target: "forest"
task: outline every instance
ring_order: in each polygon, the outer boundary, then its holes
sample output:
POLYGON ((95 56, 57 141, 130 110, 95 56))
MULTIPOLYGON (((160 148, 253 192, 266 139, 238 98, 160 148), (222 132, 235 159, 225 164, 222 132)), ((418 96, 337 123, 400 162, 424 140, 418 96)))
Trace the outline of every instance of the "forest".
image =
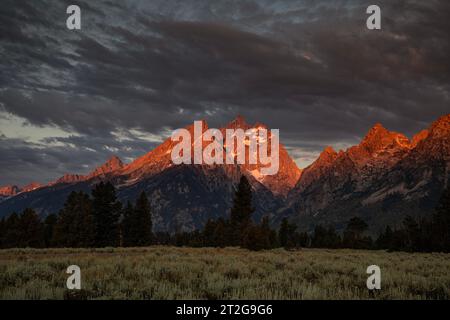
POLYGON ((272 228, 268 217, 264 217, 258 224, 251 218, 254 211, 252 204, 252 189, 246 177, 242 176, 236 190, 228 219, 208 220, 203 229, 190 232, 180 232, 173 234, 152 231, 151 208, 146 194, 142 193, 134 203, 128 202, 124 204, 118 201, 114 186, 108 182, 102 182, 94 186, 90 195, 83 192, 72 192, 68 197, 63 207, 58 214, 50 214, 42 220, 32 208, 26 209, 21 213, 13 213, 0 221, 0 248, 91 248, 114 247, 140 247, 154 245, 162 245, 196 247, 227 247, 234 246, 256 251, 278 248, 292 249, 305 248, 321 248, 338 249, 342 248, 415 252, 450 252, 450 193, 448 189, 443 192, 441 199, 432 216, 419 219, 408 216, 404 219, 401 228, 394 229, 389 226, 374 239, 367 235, 368 226, 366 222, 358 217, 354 217, 349 220, 343 233, 338 233, 333 226, 317 225, 312 232, 298 232, 296 225, 291 223, 285 217, 277 229, 272 228))

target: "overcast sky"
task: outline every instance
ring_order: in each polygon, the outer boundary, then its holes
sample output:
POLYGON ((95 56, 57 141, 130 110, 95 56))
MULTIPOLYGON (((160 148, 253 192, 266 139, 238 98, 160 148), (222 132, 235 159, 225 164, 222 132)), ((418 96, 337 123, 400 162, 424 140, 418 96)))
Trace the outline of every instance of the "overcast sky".
POLYGON ((377 121, 389 129, 411 135, 427 126, 441 115, 449 113, 450 63, 450 1, 376 1, 382 10, 382 31, 366 30, 366 9, 373 1, 306 1, 268 0, 248 1, 202 0, 100 1, 2 0, 0 7, 0 185, 13 184, 23 185, 31 181, 48 182, 66 173, 86 173, 115 153, 126 162, 151 150, 175 129, 191 124, 194 120, 206 119, 211 127, 223 125, 241 113, 249 123, 262 122, 273 128, 279 128, 282 141, 301 168, 310 163, 329 144, 338 150, 356 144, 377 121), (66 6, 77 3, 82 9, 82 30, 69 32, 66 27, 66 6))

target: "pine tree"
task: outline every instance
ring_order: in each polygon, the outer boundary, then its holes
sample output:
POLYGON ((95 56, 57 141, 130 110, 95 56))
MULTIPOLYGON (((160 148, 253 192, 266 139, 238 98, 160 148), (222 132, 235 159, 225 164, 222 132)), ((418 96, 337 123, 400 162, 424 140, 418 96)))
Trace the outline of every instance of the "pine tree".
POLYGON ((97 247, 116 246, 119 244, 119 221, 121 210, 121 203, 117 200, 116 191, 113 185, 109 182, 106 183, 102 182, 93 187, 92 193, 92 205, 95 228, 95 244, 97 247))
POLYGON ((314 233, 312 239, 312 247, 319 248, 339 248, 341 245, 341 238, 337 233, 334 227, 332 226, 325 227, 318 224, 315 228, 314 233))
POLYGON ((205 225, 203 231, 203 245, 207 247, 212 246, 217 246, 217 244, 215 241, 215 234, 217 225, 215 221, 212 219, 208 219, 208 220, 205 225))
POLYGON ((20 220, 19 215, 15 212, 14 212, 6 219, 5 224, 5 230, 3 244, 4 248, 15 248, 20 247, 20 220))
POLYGON ((45 218, 44 223, 44 239, 45 247, 52 247, 53 245, 54 230, 57 222, 57 215, 53 214, 50 214, 45 218))
POLYGON ((376 241, 376 247, 380 249, 384 249, 393 250, 393 244, 394 240, 393 238, 394 234, 390 226, 386 226, 385 231, 381 233, 376 241))
POLYGON ((293 248, 297 246, 296 239, 296 229, 297 229, 296 225, 292 224, 289 223, 287 218, 283 218, 279 229, 278 236, 279 245, 285 248, 286 249, 293 248))
POLYGON ((81 192, 72 192, 67 198, 63 208, 60 212, 54 229, 54 233, 52 242, 59 247, 91 247, 95 245, 95 229, 94 218, 92 214, 92 202, 87 194, 81 192))
POLYGON ((263 229, 259 226, 253 225, 251 225, 247 227, 246 232, 243 237, 242 243, 242 247, 251 250, 257 251, 270 248, 269 240, 267 236, 264 234, 263 229))
POLYGON ((280 226, 278 234, 278 238, 280 246, 285 248, 287 247, 288 239, 288 228, 289 224, 287 218, 283 218, 280 226))
POLYGON ((450 252, 450 188, 447 188, 443 193, 437 206, 434 214, 432 220, 432 228, 433 230, 430 241, 435 251, 436 250, 446 252, 450 252))
POLYGON ((369 242, 369 238, 363 236, 364 232, 368 229, 367 223, 358 217, 353 217, 348 222, 346 230, 344 231, 343 244, 346 248, 353 248, 357 249, 366 248, 370 245, 369 242))
POLYGON ((39 248, 44 246, 44 230, 43 225, 39 217, 34 210, 28 208, 24 210, 19 219, 19 247, 26 247, 39 248))
POLYGON ((122 225, 123 246, 146 246, 151 244, 153 239, 152 230, 152 224, 150 206, 146 195, 143 191, 136 202, 134 207, 128 200, 128 202, 124 210, 122 225))
POLYGON ((136 236, 137 240, 136 246, 149 246, 152 242, 152 223, 150 207, 147 196, 143 191, 136 202, 135 208, 136 224, 135 228, 137 232, 136 236))
POLYGON ((247 229, 243 239, 243 247, 252 250, 259 250, 270 249, 276 246, 276 233, 270 227, 269 223, 269 219, 266 215, 262 220, 260 225, 250 225, 247 229))
POLYGON ((5 248, 4 243, 5 239, 6 227, 6 221, 4 217, 0 220, 0 248, 5 248))
POLYGON ((252 193, 251 186, 245 176, 241 176, 239 184, 234 196, 233 205, 231 210, 230 217, 231 238, 228 244, 235 245, 241 245, 247 228, 251 225, 251 217, 254 210, 252 206, 252 193))
POLYGON ((270 228, 269 216, 266 216, 262 219, 260 227, 264 236, 267 240, 268 245, 267 249, 277 247, 278 243, 277 242, 277 235, 275 231, 270 228))
POLYGON ((404 218, 403 224, 406 236, 406 246, 406 250, 411 252, 418 251, 420 245, 419 240, 420 242, 420 232, 419 225, 415 219, 408 215, 404 218))
POLYGON ((216 227, 214 233, 214 238, 213 242, 216 246, 220 247, 224 247, 230 245, 231 245, 230 240, 231 238, 232 240, 231 233, 232 235, 231 230, 232 231, 229 223, 222 218, 219 218, 216 222, 216 227))
POLYGON ((137 224, 135 220, 135 212, 132 204, 129 200, 123 211, 123 219, 121 223, 121 227, 122 245, 126 247, 135 246, 137 241, 136 240, 136 231, 133 229, 137 224))

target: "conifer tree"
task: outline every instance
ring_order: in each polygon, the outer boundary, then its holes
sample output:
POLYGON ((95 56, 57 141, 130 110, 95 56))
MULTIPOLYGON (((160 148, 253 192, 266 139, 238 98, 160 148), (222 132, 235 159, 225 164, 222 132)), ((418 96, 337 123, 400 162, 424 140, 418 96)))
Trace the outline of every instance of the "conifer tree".
POLYGON ((296 245, 296 240, 295 242, 296 234, 296 225, 292 224, 289 223, 287 218, 283 218, 279 229, 278 236, 279 246, 286 248, 284 249, 294 248, 296 245))
POLYGON ((54 214, 50 214, 45 218, 44 223, 44 239, 45 247, 51 247, 55 244, 53 244, 54 231, 57 221, 58 217, 54 214))
POLYGON ((4 248, 4 240, 6 229, 6 221, 4 217, 1 219, 0 220, 0 248, 4 248))
POLYGON ((216 246, 217 244, 215 241, 215 235, 217 224, 213 219, 208 219, 208 220, 205 225, 203 231, 203 245, 207 247, 212 246, 216 246))
POLYGON ((404 248, 408 251, 413 252, 418 250, 419 248, 420 234, 420 230, 419 225, 415 219, 408 215, 403 221, 403 224, 406 237, 405 242, 406 247, 404 248))
POLYGON ((270 227, 269 217, 267 216, 266 216, 262 219, 260 227, 262 231, 264 238, 268 239, 267 240, 268 247, 265 249, 274 248, 277 246, 277 236, 276 232, 272 229, 270 227))
POLYGON ((349 248, 357 248, 355 249, 367 248, 370 244, 369 238, 364 237, 364 233, 368 228, 367 223, 358 217, 354 217, 349 220, 346 230, 344 232, 343 243, 344 247, 349 248))
POLYGON ((251 217, 254 210, 252 206, 252 191, 251 186, 244 174, 241 178, 234 196, 233 204, 230 215, 230 235, 229 244, 234 245, 241 245, 247 228, 251 225, 251 217))
POLYGON ((24 247, 39 248, 44 246, 44 230, 43 225, 39 217, 34 210, 28 208, 24 210, 19 219, 19 247, 24 247))
POLYGON ((443 191, 443 193, 437 206, 434 214, 432 220, 432 233, 431 238, 432 245, 436 251, 450 252, 450 187, 443 191))
POLYGON ((128 247, 136 245, 136 232, 134 228, 137 224, 135 220, 135 214, 134 208, 131 202, 129 200, 123 211, 123 219, 121 225, 122 246, 128 247))
POLYGON ((19 215, 15 212, 14 212, 6 219, 5 224, 5 230, 3 244, 4 248, 13 248, 20 247, 20 235, 21 237, 20 228, 20 220, 19 215))
POLYGON ((68 197, 58 216, 57 222, 54 230, 53 243, 60 247, 90 247, 95 246, 95 231, 94 218, 92 214, 92 202, 87 194, 81 192, 72 192, 68 197))
POLYGON ((119 221, 121 210, 121 203, 117 200, 116 191, 113 185, 109 182, 105 183, 101 182, 95 186, 92 191, 92 205, 95 228, 95 244, 97 247, 116 246, 119 244, 119 221))
POLYGON ((136 202, 135 209, 135 217, 136 224, 135 228, 137 233, 136 238, 137 242, 136 243, 137 246, 146 246, 152 244, 152 221, 151 216, 150 205, 147 197, 145 193, 146 192, 142 192, 136 202))
POLYGON ((317 225, 315 228, 314 233, 312 237, 312 247, 319 248, 339 248, 341 245, 341 238, 337 233, 334 227, 332 226, 325 227, 321 225, 317 225))

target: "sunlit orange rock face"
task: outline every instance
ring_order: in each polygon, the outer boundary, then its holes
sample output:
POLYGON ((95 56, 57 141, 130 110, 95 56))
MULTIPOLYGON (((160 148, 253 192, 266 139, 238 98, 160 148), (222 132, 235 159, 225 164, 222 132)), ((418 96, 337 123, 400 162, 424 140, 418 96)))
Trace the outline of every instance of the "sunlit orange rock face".
POLYGON ((369 179, 380 170, 386 170, 407 155, 412 146, 408 138, 402 134, 386 130, 381 124, 377 123, 373 128, 371 128, 360 144, 352 147, 345 151, 336 152, 331 147, 327 147, 313 164, 303 170, 303 174, 298 183, 297 188, 303 190, 312 183, 319 180, 323 177, 330 175, 330 179, 335 183, 339 181, 351 179, 352 177, 362 179, 369 179))
POLYGON ((289 194, 288 202, 297 214, 311 216, 309 222, 322 220, 330 222, 345 221, 350 215, 370 215, 365 219, 373 219, 380 215, 384 222, 389 221, 382 213, 387 212, 401 220, 402 215, 411 214, 419 214, 433 207, 443 189, 447 186, 450 178, 450 114, 437 119, 427 130, 422 130, 410 140, 402 134, 385 129, 381 124, 377 124, 369 131, 360 144, 343 151, 336 152, 330 148, 325 149, 315 162, 303 170, 301 178, 289 194))
POLYGON ((119 172, 124 166, 123 162, 116 156, 113 156, 106 162, 102 165, 98 167, 87 176, 86 179, 88 179, 96 177, 105 177, 112 173, 119 172))
POLYGON ((414 157, 414 161, 450 161, 450 114, 441 117, 431 125, 431 127, 417 139, 422 138, 418 142, 412 153, 414 157))
POLYGON ((10 186, 6 186, 0 187, 0 196, 4 196, 7 197, 15 195, 20 192, 20 190, 17 186, 13 185, 8 185, 10 186))
MULTIPOLYGON (((401 133, 389 131, 380 124, 376 124, 357 145, 344 150, 336 151, 330 147, 325 148, 318 158, 307 168, 300 170, 280 142, 279 147, 279 169, 277 175, 261 175, 263 165, 259 161, 255 164, 249 164, 249 147, 245 146, 246 160, 244 164, 192 165, 174 165, 170 154, 177 143, 168 138, 153 150, 126 165, 117 157, 113 157, 87 175, 67 174, 45 187, 35 183, 22 188, 10 186, 0 188, 0 214, 8 214, 34 205, 41 214, 57 212, 61 206, 55 199, 65 199, 70 190, 87 190, 100 180, 111 181, 117 188, 120 199, 134 201, 140 192, 145 191, 149 196, 155 216, 155 226, 165 231, 176 230, 180 225, 189 230, 200 227, 207 219, 227 216, 236 183, 242 174, 247 175, 254 190, 256 211, 255 216, 261 217, 267 215, 276 226, 278 218, 289 217, 301 228, 319 223, 343 226, 352 216, 359 216, 371 222, 371 226, 378 228, 401 221, 404 215, 430 212, 438 200, 440 193, 447 185, 450 177, 450 115, 446 115, 434 122, 429 128, 418 133, 410 140, 401 133)), ((240 116, 219 129, 226 138, 225 129, 254 130, 267 127, 262 123, 249 124, 240 116)), ((202 134, 208 129, 207 121, 201 121, 202 134)), ((194 136, 194 124, 185 128, 194 136)), ((272 136, 268 130, 269 155, 272 136)), ((203 149, 210 143, 202 139, 203 149)), ((238 153, 235 147, 234 153, 235 159, 238 153)), ((226 153, 226 145, 224 145, 224 158, 226 153)))
MULTIPOLYGON (((224 164, 220 165, 202 166, 207 167, 221 166, 232 179, 237 180, 242 173, 254 179, 268 188, 275 194, 286 195, 295 184, 300 176, 301 172, 294 161, 288 154, 284 146, 280 144, 279 149, 279 169, 277 174, 273 175, 262 175, 260 169, 264 166, 260 163, 254 164, 249 164, 249 148, 246 144, 246 160, 245 164, 239 164, 227 165, 224 157, 224 164)), ((133 183, 141 178, 150 176, 159 173, 172 166, 171 152, 177 142, 172 142, 169 137, 163 143, 147 154, 137 159, 122 169, 121 174, 128 177, 127 183, 133 183)), ((256 124, 252 126, 246 123, 243 117, 239 116, 223 127, 219 129, 222 133, 225 140, 225 129, 241 129, 245 130, 263 128, 267 128, 261 124, 256 124)), ((202 124, 202 134, 209 128, 207 123, 203 119, 202 124)), ((185 128, 191 133, 191 137, 194 137, 194 126, 190 125, 185 128)), ((202 143, 203 148, 207 146, 210 142, 204 141, 202 143)), ((226 149, 226 145, 224 145, 223 152, 225 156, 226 149)), ((271 153, 269 141, 269 155, 271 153)), ((193 145, 191 157, 193 158, 193 145)), ((195 143, 192 138, 192 145, 195 143)), ((235 159, 238 157, 236 153, 235 159)))
POLYGON ((39 183, 37 182, 33 182, 21 188, 21 192, 27 192, 32 191, 41 187, 43 186, 39 183))
MULTIPOLYGON (((253 164, 249 163, 249 155, 250 149, 248 145, 245 146, 246 158, 245 164, 239 165, 240 171, 252 177, 269 189, 275 194, 285 196, 295 185, 301 175, 301 171, 298 167, 293 159, 289 155, 284 146, 280 142, 278 151, 279 157, 279 168, 277 173, 273 175, 262 175, 261 168, 270 166, 261 163, 259 153, 256 154, 257 163, 253 164)), ((268 133, 268 138, 267 144, 269 156, 272 152, 271 147, 271 141, 272 137, 270 133, 270 129, 264 124, 258 123, 251 125, 248 124, 243 117, 239 116, 221 129, 222 133, 225 138, 225 129, 243 129, 244 131, 253 129, 255 130, 262 129, 266 129, 268 133)), ((234 154, 236 154, 235 158, 237 158, 237 149, 235 144, 234 154)))

